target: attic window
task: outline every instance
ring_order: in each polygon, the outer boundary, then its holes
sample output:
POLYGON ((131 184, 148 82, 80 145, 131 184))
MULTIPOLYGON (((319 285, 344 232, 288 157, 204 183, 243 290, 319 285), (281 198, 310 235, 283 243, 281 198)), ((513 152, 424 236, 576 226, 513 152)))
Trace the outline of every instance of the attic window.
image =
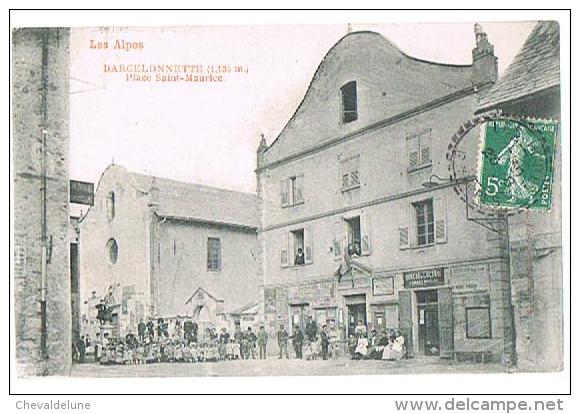
POLYGON ((342 107, 342 123, 348 123, 354 121, 358 119, 357 104, 357 90, 356 81, 352 81, 347 83, 341 87, 342 107))

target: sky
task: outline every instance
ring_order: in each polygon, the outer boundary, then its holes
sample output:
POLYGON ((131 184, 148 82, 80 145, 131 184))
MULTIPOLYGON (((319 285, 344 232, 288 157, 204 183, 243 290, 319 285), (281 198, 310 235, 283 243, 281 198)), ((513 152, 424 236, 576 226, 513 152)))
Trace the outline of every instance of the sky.
MULTIPOLYGON (((316 26, 205 26, 150 28, 73 28, 71 32, 70 95, 71 179, 94 182, 96 186, 103 171, 113 161, 131 171, 235 190, 255 192, 255 157, 261 134, 271 143, 290 118, 303 97, 316 69, 329 49, 347 33, 347 24, 316 26), (121 64, 184 64, 231 68, 231 73, 224 73, 222 83, 126 81, 124 74, 105 72, 103 67, 121 64), (137 43, 137 47, 130 50, 113 48, 116 40, 137 43), (108 42, 108 49, 92 48, 100 42, 108 42), (233 73, 235 66, 243 68, 241 73, 233 73)), ((385 24, 353 24, 351 31, 371 30, 382 34, 408 55, 431 61, 458 64, 471 64, 471 50, 475 45, 474 22, 461 23, 385 24)), ((533 27, 535 22, 480 23, 495 49, 498 59, 500 76, 518 51, 533 27)))

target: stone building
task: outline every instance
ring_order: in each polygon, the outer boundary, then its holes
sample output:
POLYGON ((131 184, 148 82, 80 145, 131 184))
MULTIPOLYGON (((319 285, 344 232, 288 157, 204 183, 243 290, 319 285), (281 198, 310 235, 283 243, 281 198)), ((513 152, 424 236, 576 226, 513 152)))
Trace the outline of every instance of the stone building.
MULTIPOLYGON (((561 146, 557 139, 554 169, 552 208, 548 213, 527 212, 509 218, 512 284, 516 338, 516 348, 519 368, 532 371, 561 370, 563 366, 562 251, 561 146)), ((478 113, 499 108, 505 115, 560 120, 560 47, 558 22, 544 21, 538 23, 504 74, 480 103, 478 113)))
MULTIPOLYGON (((513 329, 510 298, 509 259, 506 238, 466 218, 464 202, 456 195, 451 182, 437 178, 448 176, 447 148, 459 126, 472 117, 480 98, 497 80, 497 59, 485 33, 477 26, 472 65, 455 65, 425 61, 407 55, 384 37, 374 32, 351 32, 336 43, 322 60, 300 105, 279 135, 269 146, 263 138, 257 153, 257 188, 261 228, 259 234, 260 272, 264 285, 264 317, 271 332, 280 324, 303 326, 309 314, 320 323, 336 323, 343 341, 359 321, 376 330, 399 328, 405 335, 410 355, 439 355, 448 357, 479 352, 494 360, 510 362, 513 358, 513 329), (338 269, 345 269, 345 250, 351 251, 350 269, 338 281, 338 269)), ((464 141, 465 177, 474 176, 477 163, 478 134, 474 131, 464 141)))
MULTIPOLYGON (((187 315, 199 321, 216 325, 228 323, 227 312, 257 301, 259 292, 257 274, 257 238, 256 199, 254 195, 133 173, 118 165, 110 165, 103 173, 97 187, 94 204, 83 218, 80 225, 81 298, 88 303, 94 297, 102 298, 110 292, 122 333, 130 331, 136 332, 137 323, 151 317, 173 318, 187 315)), ((91 326, 90 308, 83 306, 83 327, 91 326)))
POLYGON ((43 29, 17 29, 12 32, 12 101, 13 121, 12 126, 13 164, 13 243, 14 255, 12 280, 14 291, 13 304, 15 325, 10 329, 15 335, 17 370, 19 375, 64 375, 69 372, 71 360, 71 309, 69 259, 69 107, 68 99, 69 85, 69 29, 47 28, 43 29))

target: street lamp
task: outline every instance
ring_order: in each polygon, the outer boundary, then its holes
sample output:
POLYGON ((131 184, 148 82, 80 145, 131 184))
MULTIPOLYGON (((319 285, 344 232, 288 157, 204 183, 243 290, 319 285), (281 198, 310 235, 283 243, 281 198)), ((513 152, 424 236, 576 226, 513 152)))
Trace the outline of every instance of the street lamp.
POLYGON ((422 187, 430 189, 435 188, 442 184, 446 183, 450 183, 451 181, 450 179, 446 179, 439 176, 435 174, 432 174, 429 178, 429 180, 422 183, 422 187), (435 179, 436 181, 433 180, 435 179))

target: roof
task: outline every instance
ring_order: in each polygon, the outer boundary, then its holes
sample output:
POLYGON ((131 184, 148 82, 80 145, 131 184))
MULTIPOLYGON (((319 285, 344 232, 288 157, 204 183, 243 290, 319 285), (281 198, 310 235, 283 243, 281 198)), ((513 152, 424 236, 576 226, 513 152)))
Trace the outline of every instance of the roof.
POLYGON ((560 82, 559 64, 560 60, 559 25, 557 21, 541 21, 533 29, 523 46, 498 82, 491 88, 489 92, 481 101, 477 112, 496 107, 503 103, 525 97, 555 86, 559 86, 560 82))
POLYGON ((202 291, 206 297, 207 296, 208 296, 213 300, 217 302, 224 302, 223 298, 222 300, 217 298, 213 295, 206 289, 200 286, 194 292, 184 304, 188 304, 193 301, 193 300, 198 294, 198 292, 202 291))
POLYGON ((246 305, 240 308, 233 310, 229 312, 228 313, 232 315, 254 315, 259 313, 259 310, 257 309, 260 304, 260 302, 254 302, 246 305))
POLYGON ((129 173, 138 187, 145 192, 155 191, 157 205, 153 208, 160 217, 184 220, 192 220, 216 224, 233 225, 243 227, 258 228, 257 205, 257 198, 255 194, 239 192, 163 178, 156 177, 135 173, 129 173))
POLYGON ((273 142, 263 151, 264 157, 262 166, 269 166, 290 156, 295 156, 309 150, 335 141, 347 133, 352 133, 363 128, 408 112, 422 106, 472 87, 472 65, 456 65, 428 61, 409 56, 383 35, 370 31, 357 31, 345 35, 330 48, 318 66, 297 108, 273 142), (336 92, 344 83, 356 79, 364 84, 366 101, 375 103, 368 107, 364 117, 349 125, 336 122, 336 108, 340 107, 339 96, 336 92), (408 85, 421 85, 421 87, 405 87, 408 85))

